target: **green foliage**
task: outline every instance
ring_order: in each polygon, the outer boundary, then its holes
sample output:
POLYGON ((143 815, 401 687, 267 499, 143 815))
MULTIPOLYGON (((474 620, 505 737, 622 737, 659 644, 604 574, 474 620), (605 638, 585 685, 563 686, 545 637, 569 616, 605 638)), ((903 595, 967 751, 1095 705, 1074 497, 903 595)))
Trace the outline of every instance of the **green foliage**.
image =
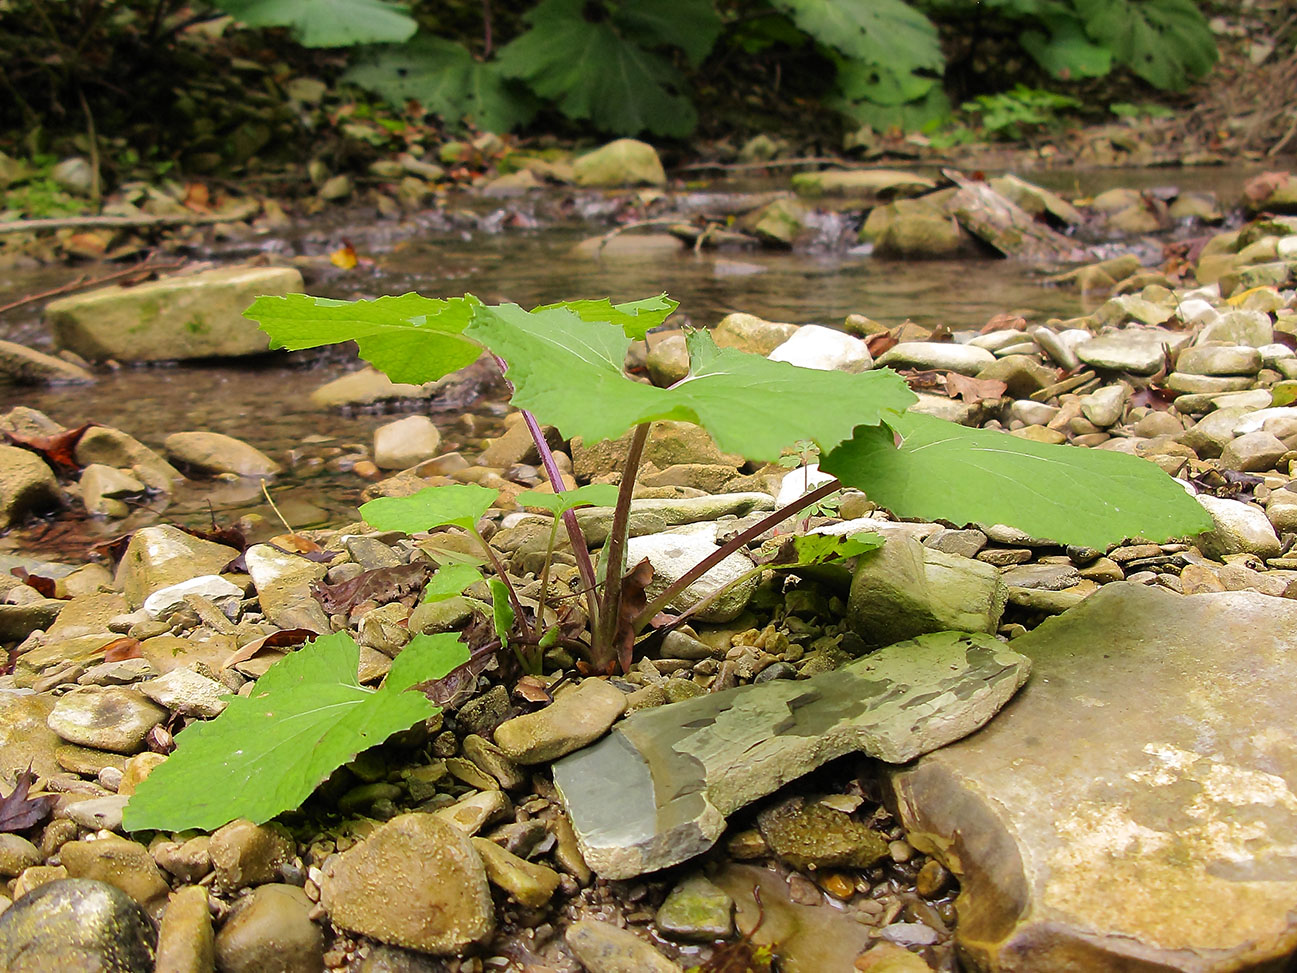
MULTIPOLYGON (((590 442, 619 436, 638 424, 659 419, 685 420, 705 426, 721 449, 757 460, 776 460, 790 443, 807 453, 813 444, 824 456, 820 468, 900 514, 967 522, 1003 522, 1061 542, 1103 546, 1135 535, 1162 539, 1210 528, 1205 511, 1170 478, 1143 459, 1103 451, 1044 445, 990 431, 975 430, 919 414, 903 413, 916 399, 896 374, 884 368, 860 374, 805 369, 717 346, 706 331, 689 333, 690 372, 668 390, 630 380, 621 368, 630 339, 621 309, 638 306, 643 313, 666 316, 670 299, 655 298, 652 312, 643 303, 609 306, 617 323, 596 320, 600 302, 575 302, 589 320, 560 303, 528 312, 515 305, 487 306, 469 297, 417 306, 457 318, 465 307, 471 317, 454 338, 473 341, 508 360, 514 405, 531 411, 542 421, 590 442), (899 448, 893 441, 893 430, 903 438, 899 448)), ((423 491, 413 497, 375 499, 360 509, 375 527, 415 532, 444 523, 473 524, 494 498, 494 491, 468 484, 423 491), (461 507, 440 495, 457 489, 467 499, 461 507)), ((304 346, 309 314, 321 314, 321 327, 335 341, 348 339, 347 323, 372 335, 386 307, 397 317, 410 311, 412 294, 382 306, 378 300, 354 311, 337 301, 321 307, 300 294, 253 306, 272 310, 261 326, 280 344, 288 331, 304 346)), ((445 332, 429 317, 411 329, 435 343, 445 332)), ((408 381, 429 381, 440 372, 412 374, 408 381)))
POLYGON ((1019 140, 1032 131, 1057 125, 1059 121, 1058 111, 1079 108, 1082 104, 1075 99, 1052 92, 1027 87, 1019 84, 1010 92, 981 96, 962 105, 962 110, 979 117, 982 129, 989 135, 1019 140))
POLYGON ((686 377, 667 390, 641 384, 627 378, 622 367, 630 339, 618 328, 585 320, 559 306, 528 313, 516 305, 480 306, 464 332, 509 361, 509 377, 514 386, 513 405, 529 410, 570 437, 579 436, 590 442, 617 437, 639 423, 667 419, 695 422, 707 428, 721 449, 757 459, 777 459, 784 446, 799 438, 811 438, 825 445, 848 437, 854 424, 878 423, 881 409, 905 409, 915 398, 899 377, 886 369, 857 375, 803 368, 716 346, 709 333, 695 330, 686 337, 692 367, 686 377))
POLYGON ((918 68, 941 69, 944 63, 935 26, 924 15, 902 0, 772 0, 773 5, 787 14, 804 31, 823 45, 836 50, 850 60, 872 65, 890 65, 897 73, 918 68))
POLYGON ((488 583, 492 598, 492 614, 493 630, 503 645, 507 645, 516 616, 509 597, 509 591, 504 582, 497 578, 489 578, 488 583))
POLYGON ((1191 0, 1072 0, 1091 38, 1112 51, 1115 58, 1149 83, 1166 90, 1181 90, 1212 67, 1218 56, 1214 39, 1202 15, 1191 0))
POLYGON ((806 566, 836 563, 882 547, 884 543, 883 537, 876 533, 862 532, 850 535, 808 534, 796 536, 792 539, 793 549, 797 557, 797 566, 806 566))
POLYGON ((424 588, 422 599, 425 602, 441 601, 461 594, 464 589, 482 579, 481 573, 475 566, 468 564, 447 564, 440 567, 424 588))
POLYGON ((538 96, 550 100, 570 119, 590 120, 606 131, 628 135, 646 131, 657 135, 682 136, 692 131, 697 115, 688 98, 678 92, 680 77, 668 59, 650 49, 667 46, 679 47, 696 63, 708 54, 721 25, 708 0, 643 0, 601 3, 584 0, 543 0, 525 15, 531 28, 500 51, 499 64, 504 75, 524 81, 538 96))
POLYGON ((300 805, 329 774, 365 749, 440 712, 423 694, 406 691, 420 682, 441 678, 468 659, 468 649, 455 635, 415 636, 397 656, 380 690, 362 688, 357 679, 359 648, 347 634, 339 633, 316 639, 273 665, 257 682, 251 697, 230 696, 226 710, 214 720, 192 724, 177 736, 177 750, 139 785, 123 812, 127 831, 201 829, 211 831, 234 819, 247 818, 259 824, 300 805))
POLYGON ((407 5, 381 0, 215 0, 215 5, 245 25, 251 27, 288 27, 304 47, 346 47, 360 44, 402 42, 414 35, 418 24, 410 17, 407 5))
POLYGON ((531 491, 520 494, 516 499, 521 506, 543 508, 558 516, 568 510, 583 506, 612 506, 617 502, 618 488, 611 484, 587 484, 576 489, 564 491, 556 494, 531 491))
POLYGON ((497 63, 478 61, 464 46, 443 38, 420 34, 402 45, 371 48, 360 56, 353 67, 344 75, 344 80, 376 92, 396 106, 415 100, 427 110, 451 120, 468 122, 480 130, 496 132, 507 131, 526 123, 535 113, 535 102, 523 88, 504 77, 497 63))
POLYGON ((457 526, 470 531, 476 531, 476 524, 499 495, 500 491, 475 484, 450 484, 424 489, 407 497, 381 497, 361 505, 359 512, 366 522, 380 530, 393 530, 412 535, 441 526, 457 526))
POLYGON ((1038 443, 994 431, 972 429, 929 416, 911 413, 886 418, 886 427, 864 426, 822 460, 821 469, 864 491, 879 504, 904 517, 938 518, 957 523, 1009 524, 1035 536, 1070 544, 1101 547, 1132 536, 1162 539, 1209 530, 1213 524, 1206 511, 1173 480, 1147 460, 1114 452, 1038 443), (902 438, 899 447, 893 443, 893 431, 902 438))

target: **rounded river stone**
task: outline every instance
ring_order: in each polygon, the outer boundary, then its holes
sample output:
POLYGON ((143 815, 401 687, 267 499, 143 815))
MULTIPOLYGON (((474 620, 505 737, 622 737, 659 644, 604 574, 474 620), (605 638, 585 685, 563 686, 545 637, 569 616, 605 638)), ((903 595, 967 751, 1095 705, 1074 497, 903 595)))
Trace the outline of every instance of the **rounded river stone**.
POLYGON ((152 973, 157 932, 143 911, 127 894, 106 883, 85 879, 62 879, 40 886, 14 903, 0 918, 0 968, 9 973, 111 973, 152 973))

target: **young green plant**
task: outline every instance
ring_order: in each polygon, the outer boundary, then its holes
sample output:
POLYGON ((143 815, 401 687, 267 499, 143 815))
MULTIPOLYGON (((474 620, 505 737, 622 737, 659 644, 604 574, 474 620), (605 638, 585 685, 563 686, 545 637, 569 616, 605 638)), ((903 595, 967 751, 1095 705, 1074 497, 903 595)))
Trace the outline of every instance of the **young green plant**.
MULTIPOLYGON (((822 470, 836 477, 735 537, 667 587, 628 623, 640 630, 694 580, 746 542, 849 485, 901 517, 939 518, 958 523, 1006 524, 1061 543, 1103 547, 1132 536, 1167 538, 1211 529, 1211 517, 1178 483, 1148 461, 1114 452, 1041 444, 908 411, 918 400, 898 375, 885 368, 857 374, 809 369, 718 346, 705 330, 686 334, 690 372, 668 389, 637 383, 622 369, 629 345, 674 312, 677 303, 664 296, 614 306, 609 300, 564 302, 526 310, 514 304, 487 305, 470 295, 443 300, 410 295, 346 302, 295 295, 259 298, 246 313, 260 322, 276 347, 298 349, 356 340, 361 356, 398 382, 427 383, 465 366, 486 350, 506 367, 514 405, 522 410, 555 491, 563 485, 539 424, 555 425, 565 437, 590 443, 631 434, 604 560, 609 581, 622 579, 634 481, 652 421, 687 421, 704 427, 721 450, 757 461, 775 462, 789 444, 805 440, 818 448, 822 470)), ((586 545, 571 509, 563 513, 588 597, 592 668, 611 670, 620 637, 622 584, 607 583, 600 594, 586 545)))

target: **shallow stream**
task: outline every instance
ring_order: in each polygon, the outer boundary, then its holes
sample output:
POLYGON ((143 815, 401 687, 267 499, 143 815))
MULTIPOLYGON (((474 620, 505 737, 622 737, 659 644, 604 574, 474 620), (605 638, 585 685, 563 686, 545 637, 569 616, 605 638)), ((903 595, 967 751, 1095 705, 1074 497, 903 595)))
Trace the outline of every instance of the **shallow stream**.
MULTIPOLYGON (((221 241, 193 250, 192 257, 222 262, 273 257, 301 265, 310 293, 336 297, 376 296, 413 290, 435 297, 474 293, 490 302, 508 300, 527 306, 569 298, 606 296, 625 301, 667 291, 695 326, 711 326, 730 311, 744 311, 774 320, 839 326, 848 313, 860 313, 891 327, 906 320, 961 331, 979 328, 997 314, 1014 311, 1034 321, 1075 316, 1088 310, 1079 294, 1045 283, 1039 270, 1013 260, 899 262, 877 259, 855 244, 851 217, 830 212, 821 221, 817 243, 794 251, 740 249, 592 259, 572 251, 580 240, 606 232, 616 219, 635 215, 644 198, 620 196, 549 197, 524 201, 493 201, 465 196, 409 220, 381 221, 357 211, 310 222, 280 234, 221 241), (363 260, 355 270, 338 271, 326 256, 348 240, 363 260)), ((381 412, 323 413, 310 405, 308 392, 356 367, 355 359, 336 348, 328 353, 129 368, 103 373, 95 386, 46 388, 0 387, 0 408, 31 405, 71 428, 91 420, 120 428, 155 447, 170 432, 199 428, 233 435, 282 460, 294 450, 326 460, 288 473, 273 486, 280 508, 295 529, 350 520, 364 481, 339 470, 389 417, 381 412)), ((271 516, 256 484, 197 482, 164 505, 157 501, 124 522, 94 522, 74 513, 13 532, 0 540, 0 549, 81 558, 85 547, 160 518, 198 526, 209 519, 209 501, 219 520, 232 522, 249 511, 271 516)), ((1183 189, 1218 189, 1227 208, 1246 174, 1233 169, 1042 174, 1038 179, 1069 194, 1092 193, 1114 186, 1178 185, 1183 189)), ((723 184, 677 193, 669 212, 682 215, 742 210, 746 202, 785 185, 780 182, 723 184)), ((503 404, 487 400, 475 404, 470 415, 453 412, 436 415, 447 449, 470 445, 496 430, 503 404)), ((13 272, 0 281, 0 304, 67 282, 81 273, 91 277, 117 268, 84 266, 13 272)), ((0 336, 49 350, 51 342, 36 309, 28 308, 0 316, 0 336)), ((1156 259, 1157 244, 1129 241, 1097 251, 1103 257, 1129 248, 1156 259)))

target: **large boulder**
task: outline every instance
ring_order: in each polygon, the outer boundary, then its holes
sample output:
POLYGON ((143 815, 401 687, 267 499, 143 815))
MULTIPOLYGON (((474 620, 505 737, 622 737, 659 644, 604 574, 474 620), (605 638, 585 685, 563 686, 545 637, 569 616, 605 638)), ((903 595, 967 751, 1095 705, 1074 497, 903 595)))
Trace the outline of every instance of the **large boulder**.
POLYGON ((972 239, 954 218, 933 202, 921 199, 901 199, 873 210, 861 231, 861 238, 873 242, 878 256, 904 259, 945 259, 967 254, 973 251, 972 239))
POLYGON ((641 185, 662 186, 666 185, 666 175, 656 151, 650 144, 623 137, 575 159, 573 165, 577 185, 589 187, 615 187, 641 185))
POLYGON ((250 355, 267 352, 270 339, 243 312, 257 296, 301 292, 304 283, 295 268, 234 266, 169 277, 131 287, 115 285, 55 300, 46 307, 46 315, 58 345, 89 360, 150 361, 250 355))
POLYGON ((1297 826, 1297 700, 1291 648, 1297 638, 1297 604, 1246 591, 1182 596, 1154 586, 1116 582, 1011 644, 1031 659, 1032 678, 1022 692, 982 731, 893 772, 891 783, 902 820, 914 839, 944 860, 961 878, 957 942, 977 970, 1011 973, 1059 973, 1081 970, 1209 971, 1283 969, 1297 945, 1297 880, 1291 849, 1297 826))

